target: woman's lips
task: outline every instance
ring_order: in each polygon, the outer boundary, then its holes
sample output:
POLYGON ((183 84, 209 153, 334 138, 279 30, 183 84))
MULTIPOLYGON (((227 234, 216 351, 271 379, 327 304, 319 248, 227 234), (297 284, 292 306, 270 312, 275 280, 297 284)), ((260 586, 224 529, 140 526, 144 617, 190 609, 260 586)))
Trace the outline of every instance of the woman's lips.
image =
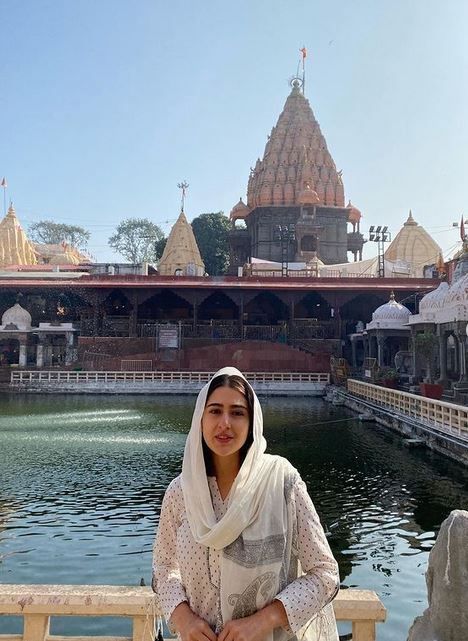
POLYGON ((215 437, 217 441, 224 444, 225 443, 227 443, 231 441, 233 437, 225 435, 218 435, 215 437))

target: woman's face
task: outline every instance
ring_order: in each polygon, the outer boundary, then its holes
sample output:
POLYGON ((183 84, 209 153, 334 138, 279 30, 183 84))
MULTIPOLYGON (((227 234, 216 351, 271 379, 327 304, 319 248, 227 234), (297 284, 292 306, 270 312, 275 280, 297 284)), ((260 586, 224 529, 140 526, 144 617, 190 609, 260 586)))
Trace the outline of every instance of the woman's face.
POLYGON ((240 457, 240 450, 247 440, 249 428, 249 418, 247 401, 242 393, 229 387, 223 386, 214 390, 207 400, 202 417, 202 433, 206 444, 215 457, 240 457))

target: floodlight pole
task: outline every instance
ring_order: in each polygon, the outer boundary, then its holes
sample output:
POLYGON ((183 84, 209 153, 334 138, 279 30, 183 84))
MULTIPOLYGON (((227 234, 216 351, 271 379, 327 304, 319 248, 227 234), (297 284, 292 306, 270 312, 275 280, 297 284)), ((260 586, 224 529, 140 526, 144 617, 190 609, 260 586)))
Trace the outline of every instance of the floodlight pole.
POLYGON ((369 240, 377 243, 378 247, 378 278, 385 278, 385 273, 384 244, 391 241, 391 235, 386 226, 382 227, 380 225, 376 227, 372 225, 369 230, 369 240))

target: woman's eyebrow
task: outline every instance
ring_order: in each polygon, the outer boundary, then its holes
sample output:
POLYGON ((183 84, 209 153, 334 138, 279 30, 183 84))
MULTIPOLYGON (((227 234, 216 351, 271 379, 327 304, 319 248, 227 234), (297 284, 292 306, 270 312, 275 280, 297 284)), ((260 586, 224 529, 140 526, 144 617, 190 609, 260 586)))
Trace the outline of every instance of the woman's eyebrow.
MULTIPOLYGON (((206 407, 223 407, 223 405, 222 403, 214 402, 210 402, 208 403, 207 403, 206 407)), ((240 408, 247 409, 247 406, 241 403, 234 403, 236 404, 231 404, 230 407, 235 408, 240 408)))

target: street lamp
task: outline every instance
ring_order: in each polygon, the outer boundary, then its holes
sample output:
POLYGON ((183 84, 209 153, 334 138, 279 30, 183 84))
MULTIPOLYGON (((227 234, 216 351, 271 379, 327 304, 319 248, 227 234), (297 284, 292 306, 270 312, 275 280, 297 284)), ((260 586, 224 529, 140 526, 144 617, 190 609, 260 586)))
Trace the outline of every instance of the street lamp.
POLYGON ((295 229, 293 224, 274 225, 274 240, 279 241, 281 244, 282 277, 288 275, 288 264, 289 244, 295 241, 295 229))
POLYGON ((380 225, 376 227, 372 225, 369 229, 369 241, 378 243, 378 278, 384 278, 385 276, 384 248, 384 243, 391 241, 391 235, 389 231, 387 226, 382 227, 380 225))

